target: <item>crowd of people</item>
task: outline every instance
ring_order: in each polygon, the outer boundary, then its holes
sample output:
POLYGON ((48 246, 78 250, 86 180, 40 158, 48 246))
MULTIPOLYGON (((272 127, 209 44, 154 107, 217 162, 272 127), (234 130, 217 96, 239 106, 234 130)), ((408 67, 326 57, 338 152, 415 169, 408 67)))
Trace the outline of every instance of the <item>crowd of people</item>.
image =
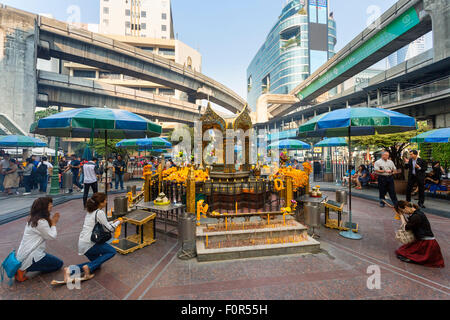
MULTIPOLYGON (((159 163, 158 158, 154 157, 147 159, 133 159, 126 162, 121 155, 114 157, 110 157, 100 162, 96 157, 89 161, 76 155, 64 156, 59 159, 57 168, 59 180, 59 186, 61 190, 66 189, 67 194, 75 191, 84 193, 85 203, 87 198, 88 192, 92 189, 94 193, 98 191, 98 183, 107 179, 108 189, 124 190, 124 177, 127 172, 129 163, 141 168, 148 164, 152 165, 152 170, 155 171, 159 163), (70 179, 71 183, 65 183, 64 179, 70 179)), ((48 160, 46 156, 40 157, 32 156, 22 161, 12 158, 7 152, 0 154, 0 191, 7 195, 20 195, 19 190, 23 190, 22 195, 30 195, 33 191, 43 193, 47 193, 49 181, 53 173, 53 164, 48 160)), ((171 160, 166 162, 166 169, 174 165, 171 160)))
MULTIPOLYGON (((350 175, 348 169, 343 178, 343 185, 347 187, 349 182, 357 189, 361 189, 372 183, 377 184, 379 191, 379 199, 381 208, 385 206, 385 197, 387 193, 395 206, 398 202, 394 184, 394 175, 401 172, 390 158, 389 152, 385 151, 381 153, 381 158, 373 163, 370 169, 364 165, 360 165, 356 171, 352 165, 350 175)), ((432 170, 428 173, 428 163, 424 159, 420 158, 417 150, 411 150, 409 153, 409 158, 403 158, 405 171, 407 169, 407 178, 406 201, 411 202, 412 196, 418 194, 418 201, 417 205, 421 208, 425 208, 425 190, 434 193, 438 190, 444 190, 445 187, 441 186, 442 176, 446 173, 439 161, 432 161, 432 170)))

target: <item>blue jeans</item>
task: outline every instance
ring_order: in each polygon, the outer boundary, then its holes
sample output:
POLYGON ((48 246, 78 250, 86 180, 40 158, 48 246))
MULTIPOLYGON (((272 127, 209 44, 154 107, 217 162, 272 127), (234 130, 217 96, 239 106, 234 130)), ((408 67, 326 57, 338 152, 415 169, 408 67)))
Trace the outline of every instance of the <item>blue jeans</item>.
POLYGON ((27 193, 31 192, 32 186, 33 188, 33 183, 31 175, 27 175, 29 176, 24 176, 24 182, 25 192, 27 193))
POLYGON ((41 177, 40 183, 40 187, 39 191, 43 192, 47 192, 48 176, 49 175, 44 175, 46 176, 41 177))
POLYGON ((50 254, 46 253, 46 254, 42 259, 37 262, 32 261, 34 263, 25 271, 30 272, 39 271, 43 273, 48 273, 56 271, 62 268, 63 264, 63 261, 56 257, 50 254))
POLYGON ((83 263, 77 265, 82 272, 82 267, 87 264, 91 273, 100 267, 103 263, 112 258, 116 254, 116 250, 110 244, 105 243, 103 244, 96 244, 85 253, 85 256, 91 261, 88 263, 83 263))
POLYGON ((120 186, 122 190, 124 189, 123 182, 123 173, 117 173, 116 171, 115 176, 115 189, 117 190, 120 182, 120 186))

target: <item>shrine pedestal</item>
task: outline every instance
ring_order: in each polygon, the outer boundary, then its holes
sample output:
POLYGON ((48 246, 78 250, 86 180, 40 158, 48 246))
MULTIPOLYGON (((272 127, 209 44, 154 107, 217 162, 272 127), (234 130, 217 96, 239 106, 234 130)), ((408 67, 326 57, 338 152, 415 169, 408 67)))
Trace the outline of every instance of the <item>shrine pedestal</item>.
POLYGON ((293 219, 287 219, 285 226, 283 220, 277 219, 268 223, 262 220, 259 222, 245 222, 228 225, 231 230, 224 230, 224 223, 203 225, 197 227, 196 236, 197 257, 198 261, 209 261, 235 259, 289 254, 310 253, 316 253, 320 251, 320 243, 307 234, 307 228, 293 219), (246 229, 246 225, 251 228, 246 229))

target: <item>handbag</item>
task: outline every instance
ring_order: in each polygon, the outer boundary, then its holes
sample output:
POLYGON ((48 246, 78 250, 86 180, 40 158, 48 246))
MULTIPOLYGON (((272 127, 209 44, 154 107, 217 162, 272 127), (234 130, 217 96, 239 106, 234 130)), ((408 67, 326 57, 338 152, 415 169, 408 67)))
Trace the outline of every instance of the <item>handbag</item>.
POLYGON ((395 238, 404 245, 409 244, 415 241, 416 240, 414 234, 409 230, 405 230, 405 225, 403 224, 400 229, 396 231, 395 238))
POLYGON ((9 284, 11 287, 15 275, 21 266, 23 264, 18 260, 17 259, 15 254, 15 250, 13 250, 7 257, 3 262, 1 266, 1 280, 0 282, 3 282, 4 278, 5 271, 7 275, 10 280, 9 279, 9 284))
MULTIPOLYGON (((13 280, 17 272, 20 268, 22 264, 17 258, 15 253, 14 249, 7 257, 3 262, 1 266, 1 280, 0 282, 3 282, 4 278, 5 271, 7 275, 10 280, 9 281, 9 285, 12 286, 13 282, 13 280)), ((25 260, 43 241, 40 241, 30 252, 24 259, 25 260)))
POLYGON ((111 232, 109 231, 105 231, 102 224, 97 221, 97 215, 98 209, 95 214, 95 219, 96 223, 93 229, 91 236, 91 241, 97 244, 102 244, 111 239, 111 232))

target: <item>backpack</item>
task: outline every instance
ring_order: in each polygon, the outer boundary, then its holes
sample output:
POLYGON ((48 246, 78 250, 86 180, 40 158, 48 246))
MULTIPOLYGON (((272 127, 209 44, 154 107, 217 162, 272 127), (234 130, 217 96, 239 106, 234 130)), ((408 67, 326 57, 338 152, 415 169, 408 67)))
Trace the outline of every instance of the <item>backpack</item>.
POLYGON ((36 172, 37 176, 39 176, 43 177, 47 175, 47 165, 42 162, 41 162, 40 166, 37 168, 36 172))

